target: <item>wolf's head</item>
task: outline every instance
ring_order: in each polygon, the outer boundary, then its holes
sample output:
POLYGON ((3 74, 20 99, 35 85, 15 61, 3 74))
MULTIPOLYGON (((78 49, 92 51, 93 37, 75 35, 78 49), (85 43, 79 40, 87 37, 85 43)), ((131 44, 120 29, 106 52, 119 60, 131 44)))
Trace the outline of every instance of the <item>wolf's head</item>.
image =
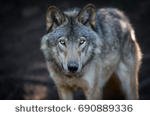
POLYGON ((97 46, 101 43, 97 34, 94 30, 95 30, 96 16, 96 11, 94 6, 90 4, 88 4, 81 10, 69 10, 65 12, 61 12, 59 9, 54 6, 50 6, 47 12, 46 23, 48 33, 44 36, 42 40, 41 47, 44 53, 46 60, 58 67, 63 73, 68 74, 72 74, 79 73, 82 71, 83 67, 87 65, 94 57, 96 52, 98 52, 97 46))

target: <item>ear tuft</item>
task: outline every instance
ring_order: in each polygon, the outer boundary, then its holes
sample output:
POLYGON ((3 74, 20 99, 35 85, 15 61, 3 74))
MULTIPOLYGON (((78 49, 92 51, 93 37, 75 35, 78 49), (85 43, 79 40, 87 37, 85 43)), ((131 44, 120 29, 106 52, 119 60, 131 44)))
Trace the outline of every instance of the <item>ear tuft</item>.
POLYGON ((77 17, 77 20, 81 23, 85 25, 89 25, 93 27, 95 26, 96 20, 96 9, 95 5, 91 4, 87 4, 79 13, 77 17))
POLYGON ((50 6, 47 11, 46 18, 46 24, 47 30, 48 32, 53 30, 55 28, 60 25, 65 21, 65 17, 63 13, 64 12, 61 12, 58 8, 54 6, 50 6))

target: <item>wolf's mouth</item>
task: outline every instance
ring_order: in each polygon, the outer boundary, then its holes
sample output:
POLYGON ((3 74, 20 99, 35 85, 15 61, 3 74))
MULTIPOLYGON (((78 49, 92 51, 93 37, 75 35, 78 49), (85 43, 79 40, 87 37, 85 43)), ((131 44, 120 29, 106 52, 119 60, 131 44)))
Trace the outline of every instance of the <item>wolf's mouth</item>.
POLYGON ((67 76, 69 78, 75 78, 73 77, 79 78, 83 75, 79 72, 71 73, 73 72, 65 72, 65 76, 67 76))

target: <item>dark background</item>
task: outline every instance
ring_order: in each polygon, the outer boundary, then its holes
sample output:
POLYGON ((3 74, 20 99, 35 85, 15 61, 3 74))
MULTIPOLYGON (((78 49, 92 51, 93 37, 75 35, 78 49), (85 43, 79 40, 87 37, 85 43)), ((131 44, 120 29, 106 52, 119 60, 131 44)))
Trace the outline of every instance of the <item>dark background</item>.
MULTIPOLYGON (((150 68, 149 70, 150 62, 150 4, 150 0, 88 0, 47 0, 27 0, 29 1, 21 0, 1 0, 0 3, 0 99, 58 99, 55 86, 51 80, 48 75, 44 58, 40 49, 40 42, 42 35, 46 34, 45 25, 45 15, 48 5, 55 5, 62 9, 70 8, 75 7, 82 7, 88 3, 94 3, 98 7, 116 7, 124 11, 129 18, 135 30, 138 41, 141 46, 143 54, 143 61, 140 73, 139 72, 140 78, 140 89, 139 87, 140 95, 140 99, 150 99, 150 68)), ((84 97, 80 93, 75 97, 80 97, 84 97)))

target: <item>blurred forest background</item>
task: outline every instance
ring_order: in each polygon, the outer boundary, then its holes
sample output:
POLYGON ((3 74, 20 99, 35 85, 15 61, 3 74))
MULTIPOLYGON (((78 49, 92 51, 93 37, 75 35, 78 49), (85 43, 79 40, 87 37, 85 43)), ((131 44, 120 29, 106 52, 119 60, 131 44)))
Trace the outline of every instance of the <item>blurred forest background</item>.
MULTIPOLYGON (((75 7, 82 7, 88 3, 92 3, 99 7, 115 7, 120 9, 124 11, 129 18, 135 30, 138 41, 141 46, 143 54, 143 61, 140 73, 139 72, 140 78, 140 86, 139 90, 140 94, 140 99, 150 99, 150 0, 67 0, 6 0, 0 0, 0 99, 58 99, 58 96, 56 92, 56 88, 54 84, 48 75, 44 58, 40 49, 40 41, 42 36, 46 33, 45 26, 45 15, 48 5, 56 5, 61 9, 65 9, 75 7)), ((76 99, 79 99, 83 97, 82 92, 75 95, 76 99)))

